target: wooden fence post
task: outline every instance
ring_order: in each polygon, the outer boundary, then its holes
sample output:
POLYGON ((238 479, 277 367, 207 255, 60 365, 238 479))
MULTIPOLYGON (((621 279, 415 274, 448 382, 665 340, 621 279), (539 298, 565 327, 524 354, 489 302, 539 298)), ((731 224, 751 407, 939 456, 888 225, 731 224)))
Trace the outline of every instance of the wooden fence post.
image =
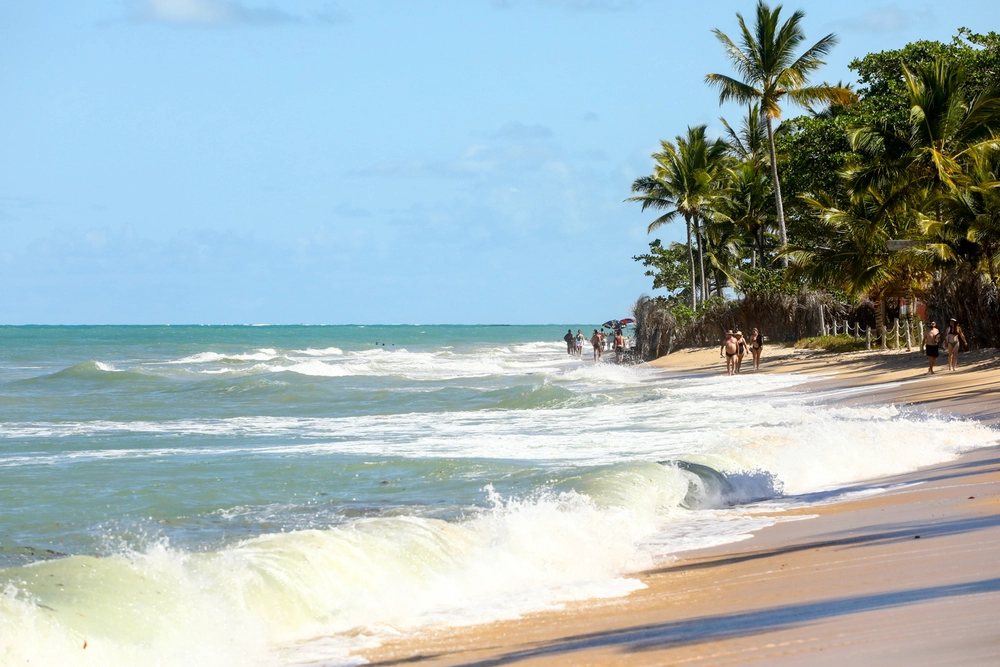
POLYGON ((871 327, 867 325, 866 330, 866 350, 871 350, 871 327))

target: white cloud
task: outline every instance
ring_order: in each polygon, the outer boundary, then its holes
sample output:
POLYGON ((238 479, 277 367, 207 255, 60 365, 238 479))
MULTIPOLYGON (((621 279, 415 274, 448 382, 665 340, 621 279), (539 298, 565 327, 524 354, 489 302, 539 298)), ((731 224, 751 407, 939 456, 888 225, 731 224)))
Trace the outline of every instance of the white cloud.
MULTIPOLYGON (((534 4, 551 6, 578 11, 628 11, 636 9, 640 3, 650 0, 533 0, 534 4)), ((509 9, 521 4, 516 0, 494 0, 494 6, 504 9, 509 9)))
POLYGON ((919 24, 927 24, 933 21, 933 14, 928 10, 919 11, 912 7, 902 9, 893 4, 874 8, 859 16, 846 18, 836 22, 836 26, 843 30, 850 30, 873 33, 887 33, 898 32, 919 24))
POLYGON ((492 138, 519 141, 548 138, 554 135, 550 128, 540 125, 528 125, 515 121, 506 124, 497 132, 491 134, 492 138))
POLYGON ((249 6, 241 0, 133 0, 131 7, 131 19, 137 22, 150 23, 161 23, 179 26, 196 26, 219 27, 241 25, 266 25, 298 23, 339 24, 349 20, 348 15, 331 5, 307 18, 286 12, 271 5, 259 6, 249 6))

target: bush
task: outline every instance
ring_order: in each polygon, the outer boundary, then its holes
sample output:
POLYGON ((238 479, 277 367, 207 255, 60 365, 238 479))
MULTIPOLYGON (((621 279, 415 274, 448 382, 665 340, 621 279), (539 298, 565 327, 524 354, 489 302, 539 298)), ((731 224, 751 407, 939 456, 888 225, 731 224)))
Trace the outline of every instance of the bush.
POLYGON ((801 339, 795 342, 794 347, 798 349, 824 350, 831 352, 850 352, 864 350, 866 346, 866 341, 862 338, 856 338, 846 335, 829 336, 829 335, 801 339))

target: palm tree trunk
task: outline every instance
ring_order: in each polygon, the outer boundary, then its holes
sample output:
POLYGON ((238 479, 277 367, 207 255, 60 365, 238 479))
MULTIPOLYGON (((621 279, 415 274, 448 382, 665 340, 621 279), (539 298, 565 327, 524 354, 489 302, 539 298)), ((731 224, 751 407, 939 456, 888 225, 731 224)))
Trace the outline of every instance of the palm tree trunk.
POLYGON ((692 306, 692 310, 697 310, 697 299, 695 283, 695 269, 691 234, 692 230, 692 226, 690 217, 685 216, 687 235, 687 243, 689 262, 691 298, 692 306))
MULTIPOLYGON (((776 210, 779 226, 780 241, 783 248, 787 245, 787 239, 782 198, 776 160, 776 152, 771 117, 765 114, 767 132, 771 167, 771 173, 775 196, 776 210)), ((788 260, 787 256, 783 256, 782 261, 784 267, 788 268, 788 260)))
POLYGON ((758 231, 759 245, 760 259, 760 263, 761 267, 764 267, 765 260, 764 237, 764 227, 762 223, 758 231))
POLYGON ((885 326, 885 299, 883 294, 880 290, 877 294, 878 302, 878 307, 876 310, 876 329, 877 335, 880 339, 884 336, 885 326))
POLYGON ((704 266, 703 246, 700 222, 696 217, 696 224, 695 228, 698 250, 700 277, 701 299, 703 306, 708 296, 706 285, 706 278, 704 266))

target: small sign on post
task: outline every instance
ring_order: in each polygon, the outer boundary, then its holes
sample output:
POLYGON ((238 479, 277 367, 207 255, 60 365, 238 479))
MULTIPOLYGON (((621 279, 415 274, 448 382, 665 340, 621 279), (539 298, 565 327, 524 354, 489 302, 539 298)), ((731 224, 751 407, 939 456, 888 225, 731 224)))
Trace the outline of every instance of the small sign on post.
POLYGON ((887 240, 887 250, 891 252, 903 250, 910 248, 919 246, 924 244, 924 241, 910 240, 887 240))

